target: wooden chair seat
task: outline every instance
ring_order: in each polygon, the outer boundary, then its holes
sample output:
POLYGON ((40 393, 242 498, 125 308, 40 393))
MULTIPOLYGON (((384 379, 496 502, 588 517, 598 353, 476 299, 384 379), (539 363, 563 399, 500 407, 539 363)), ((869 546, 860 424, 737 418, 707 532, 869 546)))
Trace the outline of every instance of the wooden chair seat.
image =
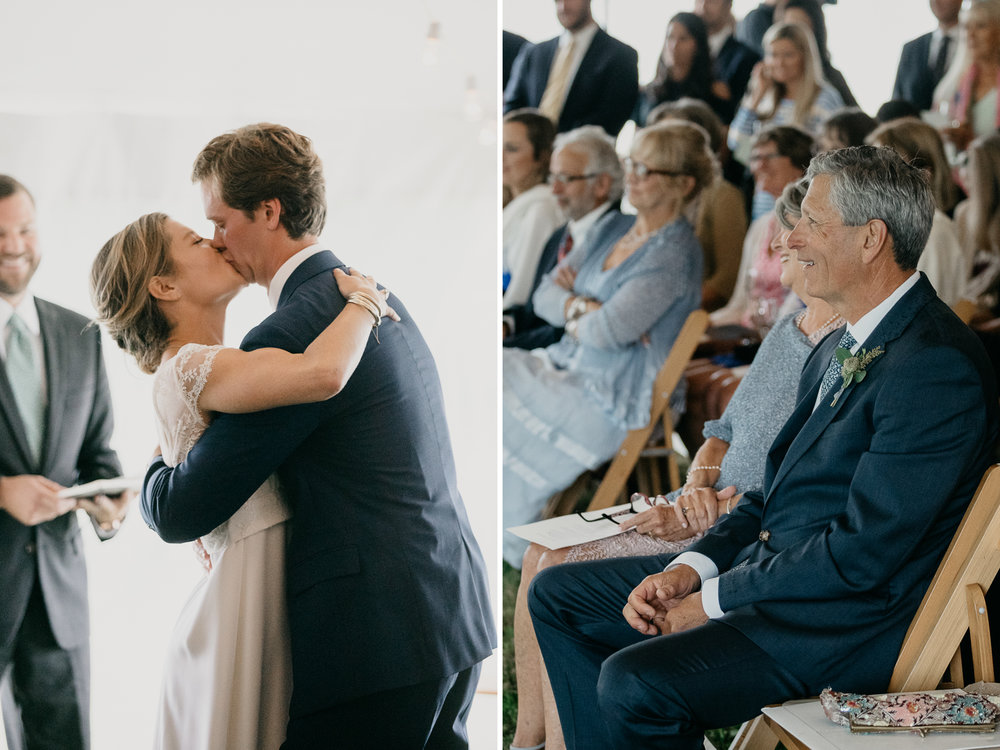
MULTIPOLYGON (((936 689, 948 670, 950 682, 960 687, 964 684, 958 650, 964 634, 969 633, 972 646, 974 679, 992 682, 994 678, 993 657, 985 595, 1000 569, 1000 463, 987 470, 938 568, 908 629, 887 692, 910 692, 936 689)), ((729 750, 773 750, 779 741, 790 750, 809 750, 768 717, 761 716, 743 725, 729 750)))

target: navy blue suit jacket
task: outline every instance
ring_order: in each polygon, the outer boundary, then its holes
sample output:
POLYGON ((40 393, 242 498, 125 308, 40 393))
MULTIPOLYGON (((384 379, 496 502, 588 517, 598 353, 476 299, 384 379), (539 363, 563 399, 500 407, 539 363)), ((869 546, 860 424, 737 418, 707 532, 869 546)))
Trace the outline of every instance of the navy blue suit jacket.
POLYGON ((831 407, 832 391, 812 413, 820 382, 842 334, 832 333, 811 353, 802 373, 797 406, 769 450, 763 493, 752 493, 690 549, 708 555, 720 568, 719 591, 725 622, 743 633, 816 691, 826 687, 877 693, 887 686, 904 634, 989 462, 998 431, 998 398, 994 374, 980 342, 937 296, 923 275, 881 322, 864 346, 868 351, 881 344, 885 352, 868 366, 866 379, 849 387, 831 407))
MULTIPOLYGON (((598 29, 582 60, 570 86, 557 127, 557 132, 564 132, 583 125, 599 125, 615 137, 630 117, 638 95, 637 51, 598 29)), ((558 37, 533 46, 525 45, 515 60, 504 95, 504 113, 523 107, 537 107, 541 101, 558 46, 558 37)))
MULTIPOLYGON (((31 456, 23 424, 4 366, 0 365, 0 476, 39 474, 66 486, 121 474, 121 466, 110 444, 113 427, 110 392, 102 355, 99 330, 82 315, 36 297, 45 361, 48 406, 42 454, 37 464, 31 456)), ((86 569, 80 529, 74 512, 35 526, 25 526, 4 511, 0 511, 0 662, 0 673, 8 664, 37 574, 54 636, 59 646, 66 649, 89 645, 89 618, 86 569)))
POLYGON ((558 250, 568 230, 568 224, 564 224, 554 231, 543 248, 534 279, 531 295, 525 304, 515 306, 504 311, 504 316, 511 316, 514 322, 514 333, 503 340, 503 346, 526 349, 544 348, 558 341, 563 336, 563 329, 553 326, 535 313, 531 297, 538 288, 543 277, 555 267, 558 259, 558 250))
POLYGON ((761 58, 751 47, 739 41, 735 36, 731 35, 723 45, 714 62, 714 75, 716 79, 725 83, 730 89, 730 97, 727 101, 716 98, 712 102, 713 108, 726 124, 732 120, 745 93, 753 68, 761 58))
POLYGON ((893 90, 892 98, 907 100, 922 110, 931 109, 934 89, 937 83, 928 62, 932 38, 932 33, 927 33, 905 44, 902 49, 893 90))
MULTIPOLYGON (((187 541, 204 534, 229 517, 275 471, 293 510, 293 529, 287 552, 287 586, 293 665, 293 717, 371 693, 445 677, 469 667, 488 656, 495 642, 487 577, 481 552, 472 534, 458 488, 440 386, 432 355, 402 303, 394 295, 390 301, 403 320, 381 326, 379 344, 372 337, 354 374, 340 394, 327 401, 241 415, 219 415, 185 459, 173 471, 157 459, 148 470, 142 498, 143 517, 166 541, 187 541)), ((277 347, 300 353, 345 306, 331 271, 344 265, 327 251, 302 262, 285 284, 275 313, 247 334, 241 348, 277 347)))

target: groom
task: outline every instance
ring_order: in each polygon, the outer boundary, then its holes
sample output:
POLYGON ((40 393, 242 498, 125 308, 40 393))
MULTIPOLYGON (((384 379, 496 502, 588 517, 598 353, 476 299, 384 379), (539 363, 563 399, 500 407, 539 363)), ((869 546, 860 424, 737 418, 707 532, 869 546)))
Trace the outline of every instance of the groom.
MULTIPOLYGON (((295 516, 287 553, 287 586, 294 684, 285 750, 337 746, 353 748, 467 748, 465 725, 482 661, 495 644, 487 575, 458 490, 439 381, 431 353, 402 303, 393 296, 391 303, 403 319, 373 334, 359 366, 342 393, 327 401, 241 415, 218 415, 183 463, 171 470, 157 457, 147 471, 141 510, 148 524, 167 542, 184 542, 205 534, 230 517, 270 474, 277 472, 295 516)), ((265 286, 275 312, 244 338, 244 350, 273 347, 300 353, 344 307, 331 270, 344 264, 316 243, 327 215, 321 163, 309 139, 281 126, 258 123, 214 138, 196 158, 192 177, 202 188, 206 216, 215 226, 213 245, 247 280, 265 286)))

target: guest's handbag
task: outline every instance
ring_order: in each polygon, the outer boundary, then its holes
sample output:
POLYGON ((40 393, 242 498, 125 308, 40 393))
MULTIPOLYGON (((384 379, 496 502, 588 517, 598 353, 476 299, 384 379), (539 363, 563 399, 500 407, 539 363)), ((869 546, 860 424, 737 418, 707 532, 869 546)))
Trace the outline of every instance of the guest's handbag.
POLYGON ((850 728, 852 732, 916 731, 922 735, 932 731, 987 732, 995 731, 1000 710, 1000 697, 958 690, 911 693, 868 695, 837 692, 827 687, 820 695, 820 702, 827 717, 836 723, 850 728))

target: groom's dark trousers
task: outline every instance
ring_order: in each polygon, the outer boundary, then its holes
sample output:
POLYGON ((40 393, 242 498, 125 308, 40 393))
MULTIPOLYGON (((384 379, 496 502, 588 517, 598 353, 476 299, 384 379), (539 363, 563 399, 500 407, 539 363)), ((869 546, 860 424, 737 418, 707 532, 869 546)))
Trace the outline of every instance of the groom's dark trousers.
MULTIPOLYGON (((484 560, 471 531, 457 484, 439 380, 431 353, 401 301, 389 298, 402 320, 384 324, 369 344, 346 388, 328 401, 242 415, 219 415, 180 465, 171 470, 158 460, 149 467, 142 499, 143 518, 167 541, 188 541, 210 531, 231 515, 270 474, 277 472, 293 511, 292 532, 287 551, 287 586, 293 670, 288 748, 367 747, 341 738, 373 736, 397 726, 399 737, 416 737, 422 727, 430 734, 423 743, 406 739, 380 747, 455 747, 436 743, 438 719, 464 715, 471 699, 476 666, 491 652, 495 638, 484 560), (323 737, 319 745, 296 737, 323 737)), ((241 348, 277 347, 300 353, 345 306, 331 271, 342 264, 326 250, 305 259, 283 286, 276 312, 246 336, 241 348)))

